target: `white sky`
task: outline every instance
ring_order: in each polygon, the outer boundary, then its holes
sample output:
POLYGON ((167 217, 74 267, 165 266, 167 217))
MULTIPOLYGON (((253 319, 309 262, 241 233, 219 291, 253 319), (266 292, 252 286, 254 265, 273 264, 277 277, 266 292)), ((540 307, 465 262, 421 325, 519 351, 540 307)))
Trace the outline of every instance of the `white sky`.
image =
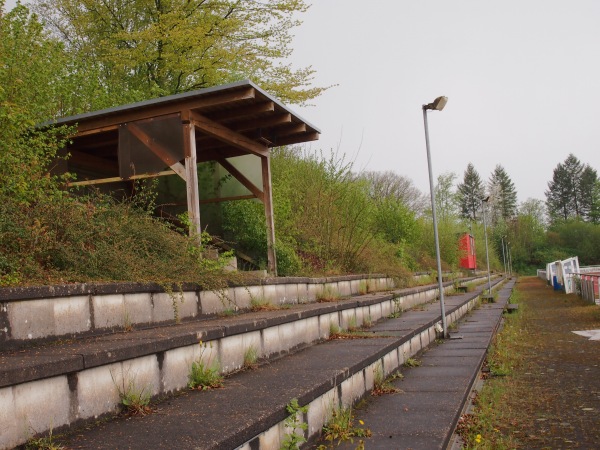
POLYGON ((380 171, 391 170, 411 178, 424 193, 429 192, 422 112, 421 106, 444 94, 449 99, 445 110, 428 113, 434 176, 447 171, 456 172, 460 182, 468 163, 472 162, 483 180, 488 180, 496 164, 503 165, 515 184, 520 202, 530 197, 545 200, 544 191, 555 167, 572 152, 582 161, 600 171, 600 128, 598 108, 600 103, 600 0, 505 0, 501 1, 461 0, 316 0, 308 12, 302 16, 303 25, 295 31, 293 64, 298 67, 310 65, 316 70, 315 85, 338 84, 313 102, 315 106, 295 109, 307 120, 322 130, 321 140, 311 145, 314 150, 336 148, 355 160, 355 168, 380 171))
MULTIPOLYGON (((455 172, 461 181, 468 162, 472 162, 483 180, 487 180, 496 164, 503 165, 515 184, 520 202, 530 197, 546 200, 544 193, 555 166, 572 152, 582 161, 600 171, 600 128, 598 108, 600 103, 600 1, 595 0, 348 0, 314 0, 312 7, 299 18, 305 23, 295 30, 294 53, 291 61, 295 67, 311 66, 316 70, 315 85, 337 85, 312 102, 314 106, 293 109, 323 131, 320 140, 310 145, 313 150, 337 149, 355 161, 355 168, 378 171, 391 170, 411 178, 424 193, 429 192, 421 105, 441 95, 450 98, 444 111, 428 113, 434 176, 447 171, 455 172)), ((5 7, 11 8, 16 1, 8 0, 5 7)))

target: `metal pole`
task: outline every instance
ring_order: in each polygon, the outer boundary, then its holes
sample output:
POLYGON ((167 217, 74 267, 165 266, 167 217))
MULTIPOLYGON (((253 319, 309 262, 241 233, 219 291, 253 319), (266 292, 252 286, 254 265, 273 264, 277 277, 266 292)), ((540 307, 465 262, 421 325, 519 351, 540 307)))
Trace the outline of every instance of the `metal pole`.
POLYGON ((508 261, 508 276, 511 277, 512 277, 512 256, 510 253, 510 248, 509 246, 510 242, 507 242, 506 245, 506 250, 508 261))
POLYGON ((504 241, 504 236, 501 237, 501 241, 503 260, 504 274, 506 277, 507 273, 507 267, 505 254, 504 241))
POLYGON ((484 204, 483 198, 481 201, 483 216, 484 227, 484 231, 486 250, 487 269, 488 275, 488 295, 492 296, 491 283, 490 268, 489 261, 488 240, 487 235, 486 220, 484 204))
POLYGON ((435 245, 438 277, 438 287, 439 291, 443 333, 445 339, 448 335, 445 311, 444 292, 443 286, 441 263, 439 242, 437 221, 436 212, 436 205, 431 158, 430 153, 430 148, 427 115, 427 110, 424 104, 423 109, 423 114, 425 134, 427 158, 428 164, 430 191, 431 195, 432 213, 435 245))

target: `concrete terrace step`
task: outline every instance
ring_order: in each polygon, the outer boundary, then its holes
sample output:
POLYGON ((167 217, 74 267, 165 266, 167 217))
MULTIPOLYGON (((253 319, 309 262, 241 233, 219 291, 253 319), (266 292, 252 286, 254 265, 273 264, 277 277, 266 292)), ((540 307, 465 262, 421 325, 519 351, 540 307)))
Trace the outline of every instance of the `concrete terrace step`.
MULTIPOLYGON (((421 366, 403 369, 403 379, 394 381, 393 385, 403 391, 399 394, 382 396, 368 400, 367 405, 356 412, 356 420, 363 420, 372 431, 372 436, 365 441, 366 448, 386 450, 393 449, 431 450, 436 449, 446 449, 451 441, 457 424, 482 365, 492 339, 498 328, 505 307, 515 284, 515 280, 510 280, 499 289, 496 303, 483 304, 460 321, 451 334, 453 338, 446 340, 441 345, 434 345, 419 356, 421 366)), ((356 447, 345 443, 338 448, 345 450, 356 447)))
MULTIPOLYGON (((292 398, 298 398, 301 405, 309 405, 308 413, 303 419, 308 424, 307 437, 316 437, 326 421, 329 412, 334 405, 350 406, 373 387, 374 372, 381 369, 386 375, 397 369, 405 360, 430 344, 435 338, 434 325, 440 320, 438 303, 434 302, 406 312, 399 318, 386 320, 370 329, 373 339, 335 340, 312 346, 260 367, 256 370, 237 373, 227 378, 225 388, 204 392, 188 391, 159 405, 156 412, 146 417, 120 418, 77 434, 63 443, 69 448, 187 448, 210 449, 278 449, 286 432, 284 421, 287 417, 286 406, 292 398)), ((446 298, 446 308, 450 324, 474 306, 482 288, 475 292, 446 298)))
MULTIPOLYGON (((225 374, 240 368, 243 363, 244 353, 250 346, 256 346, 261 358, 273 358, 326 339, 329 335, 330 323, 345 329, 352 323, 359 325, 368 321, 376 321, 387 316, 397 308, 406 309, 432 300, 437 294, 437 285, 400 290, 390 293, 369 294, 331 303, 303 304, 280 310, 244 314, 232 317, 195 320, 187 323, 59 342, 49 345, 0 353, 0 423, 4 424, 0 432, 0 448, 8 448, 23 442, 37 433, 43 433, 51 429, 56 431, 112 414, 118 410, 119 399, 116 385, 132 381, 148 389, 153 396, 161 396, 186 387, 190 363, 200 357, 199 340, 212 343, 207 362, 217 357, 225 374)), ((425 339, 431 341, 435 333, 430 326, 425 339)), ((406 334, 418 337, 419 331, 414 329, 406 334)), ((420 326, 431 325, 424 318, 420 326)), ((451 283, 447 283, 446 289, 451 289, 451 283)), ((450 311, 450 315, 459 313, 450 311)))

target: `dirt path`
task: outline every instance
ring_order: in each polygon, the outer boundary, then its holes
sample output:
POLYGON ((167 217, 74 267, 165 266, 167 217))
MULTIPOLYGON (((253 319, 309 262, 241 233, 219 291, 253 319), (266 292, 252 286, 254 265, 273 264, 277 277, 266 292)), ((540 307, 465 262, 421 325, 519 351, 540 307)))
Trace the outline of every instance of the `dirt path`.
POLYGON ((502 427, 502 431, 511 433, 522 448, 576 448, 595 449, 600 448, 600 340, 592 341, 571 331, 600 329, 600 307, 583 302, 578 296, 556 292, 536 277, 523 277, 517 285, 522 306, 522 335, 519 340, 519 350, 523 356, 523 363, 512 373, 511 390, 504 399, 513 419, 502 427))

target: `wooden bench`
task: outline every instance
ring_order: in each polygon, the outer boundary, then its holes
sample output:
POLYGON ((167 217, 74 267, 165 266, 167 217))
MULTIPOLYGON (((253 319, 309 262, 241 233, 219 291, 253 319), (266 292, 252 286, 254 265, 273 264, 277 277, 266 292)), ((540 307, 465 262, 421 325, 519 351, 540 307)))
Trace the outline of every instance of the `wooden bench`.
POLYGON ((514 304, 510 303, 506 305, 505 310, 508 313, 512 313, 517 311, 519 307, 519 305, 518 304, 514 304))
POLYGON ((459 285, 455 287, 455 290, 458 292, 467 293, 468 291, 468 286, 464 285, 459 285))
POLYGON ((495 301, 495 299, 493 295, 486 294, 488 295, 482 295, 481 300, 485 303, 494 303, 495 301))

